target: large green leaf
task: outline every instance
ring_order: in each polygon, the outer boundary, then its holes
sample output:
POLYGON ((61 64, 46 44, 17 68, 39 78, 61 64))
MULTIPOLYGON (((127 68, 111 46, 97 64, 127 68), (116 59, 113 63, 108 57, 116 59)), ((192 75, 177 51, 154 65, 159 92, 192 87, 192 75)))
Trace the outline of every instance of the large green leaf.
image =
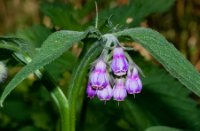
POLYGON ((72 44, 77 42, 81 40, 84 37, 82 32, 70 31, 58 31, 48 37, 48 38, 44 43, 41 48, 31 62, 26 66, 19 72, 16 75, 9 83, 6 87, 1 97, 0 101, 1 107, 2 105, 4 100, 11 91, 22 81, 31 73, 41 68, 47 64, 48 64, 60 56, 68 49, 72 46, 72 44))
MULTIPOLYGON (((200 112, 196 101, 189 97, 190 91, 186 88, 184 88, 182 84, 169 75, 165 70, 157 68, 145 62, 141 66, 146 75, 146 77, 142 80, 144 87, 142 94, 136 95, 136 99, 129 99, 127 103, 127 107, 129 114, 125 115, 129 118, 129 122, 133 124, 142 122, 143 126, 146 122, 146 127, 149 127, 147 121, 145 122, 144 120, 148 119, 154 122, 154 125, 162 125, 162 124, 173 127, 184 129, 199 130, 200 128, 200 112), (137 109, 138 108, 134 109, 136 103, 140 109, 139 111, 146 115, 145 117, 139 116, 137 109), (135 121, 130 119, 131 117, 135 118, 134 117, 142 119, 139 121, 135 121)), ((137 128, 144 130, 144 126, 137 128)), ((142 124, 137 124, 136 127, 140 125, 142 124)), ((132 96, 128 98, 133 98, 132 96)))
POLYGON ((165 68, 166 70, 170 72, 170 74, 176 78, 189 89, 195 93, 196 94, 200 96, 200 76, 191 63, 170 43, 161 35, 157 32, 150 29, 142 28, 136 28, 132 29, 129 29, 119 32, 114 35, 119 36, 128 36, 130 39, 135 41, 139 43, 150 52, 152 56, 158 60, 165 68))

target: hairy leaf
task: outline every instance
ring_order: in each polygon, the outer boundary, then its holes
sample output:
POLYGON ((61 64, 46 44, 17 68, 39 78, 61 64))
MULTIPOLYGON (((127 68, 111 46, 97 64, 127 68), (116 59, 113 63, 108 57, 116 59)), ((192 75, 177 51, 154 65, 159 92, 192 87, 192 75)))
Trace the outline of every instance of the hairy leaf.
POLYGON ((48 37, 48 38, 44 43, 41 48, 33 59, 31 63, 30 63, 26 66, 19 72, 16 75, 9 83, 6 87, 1 97, 0 101, 1 107, 2 105, 4 100, 11 91, 22 81, 31 73, 39 69, 48 64, 60 56, 68 49, 72 46, 73 43, 80 41, 84 37, 82 32, 70 31, 58 31, 48 37))
POLYGON ((114 35, 119 36, 127 36, 131 38, 133 40, 139 43, 151 53, 153 57, 154 57, 164 66, 166 70, 170 72, 170 74, 176 78, 189 89, 195 93, 196 94, 200 96, 200 76, 191 63, 185 58, 183 56, 178 50, 161 35, 157 32, 150 29, 140 28, 135 28, 133 29, 129 29, 119 32, 114 35))

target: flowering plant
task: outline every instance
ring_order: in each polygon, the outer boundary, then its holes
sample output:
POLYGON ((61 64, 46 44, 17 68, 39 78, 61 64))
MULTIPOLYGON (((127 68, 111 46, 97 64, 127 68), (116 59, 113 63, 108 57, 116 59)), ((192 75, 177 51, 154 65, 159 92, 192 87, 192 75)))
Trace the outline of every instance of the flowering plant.
MULTIPOLYGON (((7 126, 1 130, 36 130, 56 130, 67 131, 84 130, 88 131, 101 130, 122 130, 127 131, 131 130, 146 131, 162 130, 177 131, 176 128, 200 131, 200 113, 195 100, 188 95, 193 93, 193 96, 200 96, 200 76, 191 63, 169 42, 159 33, 152 29, 144 27, 135 27, 145 24, 143 20, 152 13, 161 13, 173 5, 174 0, 147 0, 134 0, 129 4, 107 10, 103 10, 97 15, 96 20, 91 19, 94 8, 91 7, 91 1, 82 1, 72 8, 69 4, 47 3, 41 3, 41 10, 44 15, 40 20, 48 23, 32 27, 20 32, 16 33, 16 36, 0 36, 0 83, 4 88, 0 88, 0 104, 2 108, 0 112, 0 120, 5 119, 0 124, 0 126, 7 126), (148 52, 148 56, 151 56, 151 60, 144 60, 142 52, 148 52), (86 19, 90 19, 95 22, 95 27, 86 27, 90 24, 89 20, 85 23, 86 19), (78 4, 86 2, 85 9, 78 4), (136 51, 137 45, 142 50, 136 51), (102 102, 108 102, 103 106, 102 102), (118 17, 109 16, 114 14, 118 17), (102 17, 107 18, 104 22, 102 17), (22 129, 24 125, 29 126, 22 129), (15 89, 15 93, 10 93, 15 89), (115 105, 117 100, 118 106, 115 105), (102 20, 104 24, 100 24, 102 20)), ((104 1, 103 5, 111 7, 115 6, 116 2, 112 1, 104 1)))

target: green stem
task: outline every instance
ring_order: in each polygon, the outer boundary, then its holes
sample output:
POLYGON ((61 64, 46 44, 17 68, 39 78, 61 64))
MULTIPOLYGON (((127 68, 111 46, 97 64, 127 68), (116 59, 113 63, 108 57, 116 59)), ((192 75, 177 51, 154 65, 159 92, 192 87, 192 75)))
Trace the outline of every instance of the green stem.
POLYGON ((48 73, 49 72, 43 71, 43 75, 38 69, 35 73, 37 77, 41 79, 41 81, 43 84, 47 89, 50 93, 53 99, 59 110, 60 115, 61 119, 61 131, 70 131, 70 121, 69 108, 69 104, 67 99, 63 92, 60 88, 60 87, 56 85, 53 79, 48 73))
POLYGON ((50 92, 52 97, 58 108, 61 116, 61 131, 70 131, 70 126, 69 111, 69 106, 68 101, 62 91, 59 87, 57 87, 52 91, 50 92))
MULTIPOLYGON (((57 86, 56 82, 54 82, 54 80, 48 73, 48 72, 43 69, 39 70, 37 70, 34 72, 36 76, 40 79, 42 83, 50 93, 53 99, 53 100, 57 106, 60 114, 61 120, 61 131, 70 131, 70 121, 69 108, 69 104, 67 99, 63 92, 60 88, 61 87, 57 86)), ((26 64, 30 63, 32 59, 30 57, 26 56, 25 58, 26 60, 26 64)), ((22 60, 23 64, 25 61, 22 60)))

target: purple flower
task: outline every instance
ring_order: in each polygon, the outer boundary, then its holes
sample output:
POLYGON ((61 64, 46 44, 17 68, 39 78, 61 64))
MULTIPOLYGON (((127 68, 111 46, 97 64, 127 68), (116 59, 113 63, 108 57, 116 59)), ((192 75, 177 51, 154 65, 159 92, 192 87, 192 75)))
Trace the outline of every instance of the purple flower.
POLYGON ((96 90, 92 88, 91 84, 89 82, 86 90, 86 92, 89 98, 94 98, 92 97, 96 96, 96 90))
POLYGON ((104 61, 102 60, 98 60, 95 66, 90 75, 90 81, 92 88, 97 89, 102 89, 106 87, 109 83, 109 81, 107 77, 106 70, 106 65, 104 61))
POLYGON ((133 68, 132 72, 130 71, 128 71, 128 73, 125 85, 126 89, 129 94, 136 94, 141 92, 142 88, 142 83, 139 77, 138 72, 136 68, 133 68))
POLYGON ((108 84, 106 87, 101 90, 99 90, 97 91, 97 95, 100 100, 106 101, 111 99, 112 97, 112 89, 110 85, 108 84))
POLYGON ((123 79, 118 79, 115 84, 115 85, 113 89, 113 96, 114 100, 118 101, 122 101, 126 98, 127 94, 127 93, 125 88, 123 79))
POLYGON ((111 66, 112 70, 113 71, 115 75, 120 76, 125 75, 128 69, 128 63, 126 57, 125 57, 123 49, 120 47, 116 47, 113 52, 113 58, 111 66))

